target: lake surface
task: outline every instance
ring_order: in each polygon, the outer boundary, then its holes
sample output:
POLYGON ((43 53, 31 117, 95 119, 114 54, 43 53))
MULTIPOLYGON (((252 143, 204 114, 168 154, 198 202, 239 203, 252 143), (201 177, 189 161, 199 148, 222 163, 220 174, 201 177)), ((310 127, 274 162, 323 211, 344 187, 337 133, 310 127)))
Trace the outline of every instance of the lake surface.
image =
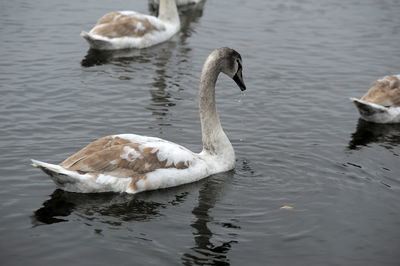
POLYGON ((16 0, 0 2, 0 260, 2 265, 327 265, 400 265, 400 125, 373 125, 362 121, 348 97, 361 97, 375 80, 383 76, 400 73, 400 2, 396 0, 302 0, 206 1, 202 10, 182 10, 183 30, 168 42, 149 49, 101 53, 88 51, 88 44, 78 35, 83 30, 89 30, 103 14, 117 10, 134 10, 149 13, 147 1, 85 1, 16 0), (174 188, 132 195, 111 193, 84 194, 62 192, 43 172, 30 166, 30 158, 58 163, 95 139, 112 134, 133 133, 160 137, 179 143, 194 151, 201 150, 201 136, 197 102, 197 90, 202 64, 212 49, 228 45, 242 54, 246 91, 243 95, 232 80, 222 74, 217 84, 217 103, 222 124, 236 151, 237 163, 233 171, 212 176, 199 182, 174 188), (280 209, 286 205, 294 209, 280 209))

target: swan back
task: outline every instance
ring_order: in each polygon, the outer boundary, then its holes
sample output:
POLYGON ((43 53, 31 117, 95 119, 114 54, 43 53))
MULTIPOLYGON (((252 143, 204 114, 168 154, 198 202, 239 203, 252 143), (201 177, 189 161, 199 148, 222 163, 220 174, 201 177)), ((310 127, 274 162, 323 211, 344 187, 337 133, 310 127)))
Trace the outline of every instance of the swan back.
POLYGON ((165 25, 159 22, 157 18, 150 16, 142 15, 139 13, 132 11, 120 11, 116 12, 112 12, 105 15, 97 22, 95 26, 91 31, 91 33, 111 39, 116 38, 129 37, 136 38, 140 38, 147 34, 150 34, 154 32, 161 31, 165 30, 165 25))
POLYGON ((395 75, 393 76, 386 76, 376 81, 372 87, 368 91, 361 99, 351 98, 358 110, 362 119, 372 122, 377 123, 400 123, 400 75, 395 75))
POLYGON ((388 107, 400 107, 400 75, 396 75, 394 76, 386 76, 381 79, 377 80, 374 84, 369 90, 361 99, 361 100, 372 103, 388 107))

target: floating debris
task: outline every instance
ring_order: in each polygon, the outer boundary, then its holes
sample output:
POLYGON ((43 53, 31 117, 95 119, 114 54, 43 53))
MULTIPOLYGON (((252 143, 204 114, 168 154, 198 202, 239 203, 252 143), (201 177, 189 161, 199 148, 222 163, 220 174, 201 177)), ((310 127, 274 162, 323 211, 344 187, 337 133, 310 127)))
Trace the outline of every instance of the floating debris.
POLYGON ((383 182, 384 181, 381 181, 379 182, 389 188, 391 188, 391 185, 388 184, 383 182))
POLYGON ((291 206, 286 205, 279 208, 282 209, 287 210, 291 210, 294 208, 291 206))

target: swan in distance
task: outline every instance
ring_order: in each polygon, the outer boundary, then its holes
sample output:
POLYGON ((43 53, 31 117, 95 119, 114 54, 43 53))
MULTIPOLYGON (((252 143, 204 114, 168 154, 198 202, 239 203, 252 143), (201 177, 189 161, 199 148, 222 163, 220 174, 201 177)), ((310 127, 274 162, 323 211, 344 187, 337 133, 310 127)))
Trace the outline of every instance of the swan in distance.
POLYGON ((87 40, 92 49, 105 50, 110 50, 134 48, 144 48, 152 46, 168 40, 180 30, 180 21, 178 11, 176 5, 175 0, 160 0, 159 13, 158 17, 143 14, 133 11, 119 11, 109 13, 100 18, 96 25, 88 32, 82 31, 81 36, 87 40))
POLYGON ((199 95, 199 108, 201 124, 203 150, 199 153, 195 153, 178 144, 167 141, 159 138, 127 134, 114 135, 101 138, 91 143, 58 165, 32 160, 33 166, 41 169, 50 176, 57 186, 66 191, 87 193, 111 191, 133 193, 176 186, 196 181, 216 173, 223 172, 233 169, 235 165, 235 152, 221 125, 215 103, 215 87, 218 77, 221 72, 232 78, 242 91, 246 89, 242 75, 242 60, 240 54, 232 49, 224 47, 214 50, 205 61, 200 78, 199 95))
MULTIPOLYGON (((176 0, 176 4, 178 7, 186 5, 195 5, 200 3, 201 2, 206 1, 204 0, 176 0)), ((160 0, 149 0, 149 4, 154 6, 158 6, 160 2, 160 0)))

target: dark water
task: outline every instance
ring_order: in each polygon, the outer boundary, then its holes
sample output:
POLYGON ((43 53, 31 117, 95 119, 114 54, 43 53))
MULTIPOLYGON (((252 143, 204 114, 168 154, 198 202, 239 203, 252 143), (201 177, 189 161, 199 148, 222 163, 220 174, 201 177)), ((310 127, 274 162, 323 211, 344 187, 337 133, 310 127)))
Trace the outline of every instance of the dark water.
POLYGON ((88 30, 105 12, 128 9, 148 12, 147 1, 82 1, 16 0, 0 2, 0 260, 2 265, 265 265, 400 265, 400 175, 399 163, 400 126, 371 124, 360 121, 356 110, 348 98, 361 96, 378 77, 400 73, 400 2, 396 0, 334 0, 207 1, 202 11, 188 10, 182 15, 183 30, 169 42, 147 50, 94 54, 79 34, 81 30, 88 30), (85 195, 60 191, 41 171, 30 166, 30 158, 57 163, 95 139, 111 134, 134 133, 161 137, 181 144, 195 151, 202 147, 197 101, 198 80, 203 62, 212 49, 222 46, 231 46, 241 53, 244 61, 244 77, 248 89, 244 96, 229 78, 222 75, 217 85, 218 108, 225 131, 231 139, 237 155, 237 165, 234 171, 216 175, 194 184, 136 195, 108 194, 85 195), (293 206, 292 210, 279 209, 285 205, 293 206))

